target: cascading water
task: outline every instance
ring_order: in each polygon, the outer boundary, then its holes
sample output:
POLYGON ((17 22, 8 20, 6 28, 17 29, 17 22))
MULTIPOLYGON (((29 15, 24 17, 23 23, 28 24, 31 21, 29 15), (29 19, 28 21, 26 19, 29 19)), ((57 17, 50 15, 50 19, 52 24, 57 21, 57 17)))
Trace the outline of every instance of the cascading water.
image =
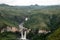
MULTIPOLYGON (((26 31, 25 27, 23 27, 24 22, 22 22, 19 26, 19 27, 21 31, 21 38, 18 40, 27 40, 26 35, 27 31, 26 31), (25 30, 24 31, 24 29, 25 29, 25 30)), ((29 20, 27 19, 29 18, 25 18, 25 21, 29 20)))

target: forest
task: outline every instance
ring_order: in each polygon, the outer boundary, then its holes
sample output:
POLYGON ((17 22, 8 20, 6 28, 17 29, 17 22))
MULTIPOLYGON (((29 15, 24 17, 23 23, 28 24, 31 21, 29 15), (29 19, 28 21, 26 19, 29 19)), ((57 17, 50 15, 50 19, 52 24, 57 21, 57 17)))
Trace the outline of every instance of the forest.
POLYGON ((16 31, 16 32, 9 31, 8 33, 6 30, 7 26, 12 27, 14 27, 19 28, 19 24, 24 21, 24 24, 23 26, 29 29, 31 29, 31 31, 27 34, 27 38, 31 40, 60 40, 60 5, 46 6, 33 5, 27 6, 12 6, 5 4, 0 4, 0 40, 19 40, 17 38, 21 37, 18 35, 20 35, 19 32, 16 31), (49 33, 40 33, 37 31, 42 30, 45 32, 46 31, 49 33), (28 21, 25 21, 23 20, 27 17, 28 17, 28 21), (1 31, 4 30, 4 32, 1 31))

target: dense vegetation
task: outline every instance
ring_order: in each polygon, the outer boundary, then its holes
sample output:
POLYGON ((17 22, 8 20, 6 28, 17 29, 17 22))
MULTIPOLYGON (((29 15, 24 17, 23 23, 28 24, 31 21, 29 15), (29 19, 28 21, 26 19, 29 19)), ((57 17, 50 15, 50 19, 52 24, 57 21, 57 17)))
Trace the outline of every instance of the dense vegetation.
MULTIPOLYGON (((24 21, 25 18, 28 17, 28 21, 25 21, 24 26, 24 27, 34 30, 32 31, 28 34, 27 33, 27 38, 33 40, 60 40, 60 31, 59 33, 60 29, 60 5, 48 6, 40 6, 36 5, 26 6, 11 6, 4 4, 0 4, 0 32, 1 32, 2 29, 7 27, 8 26, 13 26, 11 27, 15 26, 13 27, 18 27, 19 24, 23 21, 24 21), (38 31, 39 29, 44 30, 50 30, 51 32, 52 33, 44 34, 39 34, 38 31)), ((0 40, 16 40, 17 36, 15 33, 9 32, 3 32, 5 33, 0 33, 0 36, 0 40)))
MULTIPOLYGON (((30 37, 32 37, 32 38, 30 38, 31 40, 48 40, 49 38, 46 39, 47 36, 50 36, 50 39, 53 40, 53 39, 55 36, 52 33, 54 33, 55 35, 59 37, 58 35, 60 35, 59 32, 55 33, 55 30, 57 30, 59 28, 59 25, 60 25, 60 15, 57 14, 52 14, 53 15, 43 14, 43 13, 40 13, 40 14, 39 13, 31 15, 31 16, 27 22, 25 22, 24 26, 33 30, 32 34, 30 34, 30 37), (52 32, 47 34, 38 34, 38 32, 37 31, 40 29, 40 30, 50 30, 52 32), (53 38, 51 38, 51 34, 52 34, 53 38), (32 37, 32 35, 34 36, 32 37), (35 32, 34 32, 35 29, 35 32), (34 38, 32 39, 32 38, 34 38), (58 35, 57 34, 58 34, 58 35)), ((59 38, 57 40, 59 39, 59 38)), ((56 37, 57 38, 57 37, 56 37)), ((55 39, 54 39, 55 40, 55 39)))
POLYGON ((47 40, 60 40, 60 27, 51 34, 49 34, 51 35, 47 37, 47 40))
POLYGON ((0 40, 18 40, 15 38, 17 38, 16 34, 11 32, 3 32, 5 33, 0 33, 0 40))

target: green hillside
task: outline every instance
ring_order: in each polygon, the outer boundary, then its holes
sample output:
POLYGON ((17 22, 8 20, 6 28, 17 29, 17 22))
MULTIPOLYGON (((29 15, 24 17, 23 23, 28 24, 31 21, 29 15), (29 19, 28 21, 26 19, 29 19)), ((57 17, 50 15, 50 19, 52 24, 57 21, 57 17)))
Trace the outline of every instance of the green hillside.
POLYGON ((60 28, 59 28, 47 37, 47 40, 60 40, 60 28))
MULTIPOLYGON (((33 33, 32 31, 28 36, 28 37, 31 36, 31 40, 38 40, 39 39, 39 40, 45 40, 45 37, 47 37, 47 40, 60 40, 60 38, 59 38, 60 36, 59 36, 60 34, 59 34, 60 32, 59 31, 60 31, 59 25, 60 25, 60 5, 53 5, 53 6, 39 6, 39 5, 30 5, 30 6, 10 6, 10 5, 6 5, 6 4, 0 4, 0 32, 3 28, 5 28, 6 26, 12 26, 13 27, 14 26, 14 27, 18 27, 18 26, 21 22, 24 21, 24 27, 34 30, 35 31, 41 29, 41 30, 48 30, 48 31, 51 31, 51 33, 50 34, 47 34, 47 36, 46 35, 44 35, 43 34, 41 35, 41 34, 38 34, 38 31, 37 31, 37 35, 36 32, 33 33), (28 21, 24 21, 25 18, 28 17, 28 21), (36 36, 37 36, 37 37, 36 36), (40 39, 41 38, 41 39, 40 39)), ((14 37, 14 40, 16 38, 16 35, 13 35, 15 33, 9 34, 9 32, 6 32, 6 33, 4 32, 4 33, 2 33, 2 35, 0 37, 2 37, 3 38, 2 36, 3 36, 3 34, 5 34, 6 35, 6 37, 4 36, 4 38, 8 38, 9 37, 12 40, 10 35, 12 35, 14 37), (8 35, 6 35, 6 33, 8 33, 8 35), (7 37, 7 36, 9 36, 7 37), (15 37, 14 36, 15 36, 15 37)), ((1 40, 4 40, 0 38, 1 40)), ((8 40, 8 39, 5 39, 5 40, 8 40)))
POLYGON ((20 24, 22 20, 23 22, 24 18, 25 17, 28 15, 27 11, 18 9, 15 8, 15 9, 10 6, 3 4, 5 5, 1 4, 0 7, 0 21, 1 19, 0 23, 1 22, 10 26, 18 26, 19 24, 19 22, 20 24), (24 11, 24 12, 23 13, 23 11, 24 11))
POLYGON ((0 4, 0 19, 2 24, 3 23, 9 25, 9 26, 18 26, 20 22, 21 23, 24 20, 25 17, 29 17, 29 20, 26 22, 25 27, 31 28, 31 27, 35 29, 36 28, 42 27, 40 29, 49 29, 50 31, 51 27, 52 27, 52 29, 54 29, 52 26, 56 27, 59 24, 60 21, 59 21, 60 19, 59 18, 60 18, 60 11, 59 11, 60 9, 59 8, 60 6, 59 5, 54 5, 54 6, 43 6, 43 8, 41 8, 42 6, 39 6, 39 5, 31 5, 31 6, 10 6, 5 4, 0 4), (28 7, 28 9, 24 9, 25 7, 28 7), (32 7, 32 9, 30 7, 32 7), (37 8, 35 9, 35 8, 37 8), (30 9, 28 10, 28 9, 30 9), (51 17, 53 17, 51 18, 51 17), (28 24, 26 25, 26 24, 28 24), (22 8, 21 7, 22 7, 22 8), (20 8, 21 8, 21 9, 20 8), (39 9, 38 9, 39 8, 39 9), (41 8, 41 9, 40 8, 41 8), (32 27, 33 26, 33 27, 32 27))
POLYGON ((42 27, 40 29, 45 29, 46 28, 46 29, 51 29, 51 27, 54 29, 51 25, 53 25, 54 27, 57 26, 57 25, 60 21, 59 21, 60 19, 59 18, 60 18, 60 11, 59 11, 60 9, 59 8, 60 7, 59 5, 54 5, 54 6, 43 6, 43 7, 38 5, 31 5, 31 6, 10 6, 5 4, 0 4, 0 19, 2 24, 3 23, 9 25, 9 26, 18 26, 20 22, 21 23, 24 19, 26 16, 29 17, 29 20, 26 22, 25 27, 28 27, 31 28, 31 27, 35 29, 35 28, 42 27), (25 9, 25 7, 28 7, 25 9), (32 7, 32 9, 30 7, 32 7), (21 7, 23 7, 21 8, 21 7), (37 8, 35 9, 35 8, 37 8), (28 10, 28 9, 30 9, 28 10), (51 18, 51 17, 53 17, 51 18), (54 26, 54 25, 56 25, 54 26), (42 8, 41 7, 42 7, 42 8), (27 8, 28 8, 28 9, 27 8), (27 24, 27 25, 26 25, 27 24), (32 26, 33 26, 33 27, 32 26))
POLYGON ((48 29, 48 27, 45 23, 45 22, 49 22, 49 18, 48 20, 49 15, 41 13, 39 13, 31 15, 28 21, 24 23, 26 24, 24 26, 28 28, 37 29, 35 28, 46 29, 44 28, 48 29))

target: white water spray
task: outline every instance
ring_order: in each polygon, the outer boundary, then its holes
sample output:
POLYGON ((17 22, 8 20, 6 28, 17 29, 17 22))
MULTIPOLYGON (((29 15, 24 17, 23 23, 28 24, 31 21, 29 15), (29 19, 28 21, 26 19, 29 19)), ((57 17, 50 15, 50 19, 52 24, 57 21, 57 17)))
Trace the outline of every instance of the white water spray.
MULTIPOLYGON (((23 27, 24 22, 22 22, 19 26, 19 27, 21 30, 21 36, 20 40, 27 40, 26 35, 27 31, 26 31, 25 27, 23 27), (24 30, 25 28, 25 32, 24 30)), ((29 18, 25 18, 25 21, 29 20, 27 19, 29 18)))

